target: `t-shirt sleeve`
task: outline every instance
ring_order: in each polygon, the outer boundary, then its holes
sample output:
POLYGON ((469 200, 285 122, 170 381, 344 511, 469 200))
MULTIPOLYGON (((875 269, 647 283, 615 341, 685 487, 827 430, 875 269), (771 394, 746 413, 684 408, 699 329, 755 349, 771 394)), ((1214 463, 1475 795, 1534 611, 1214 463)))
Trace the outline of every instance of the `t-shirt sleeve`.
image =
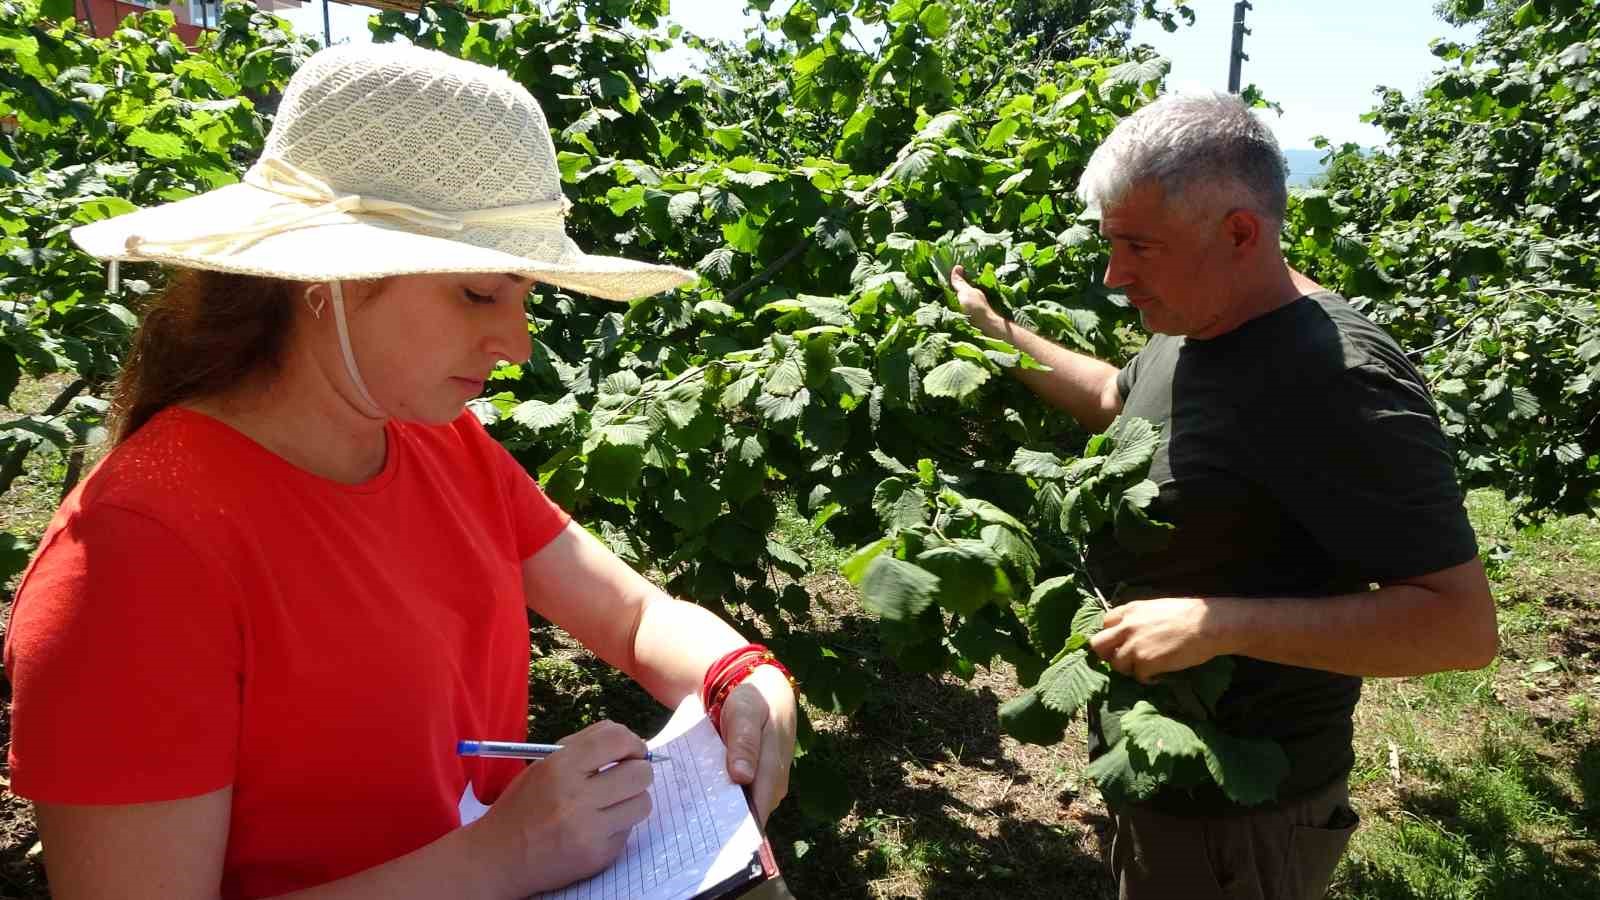
POLYGON ((483 443, 510 505, 518 559, 527 560, 545 547, 563 531, 571 517, 545 494, 527 470, 472 417, 471 426, 483 443))
POLYGON ((1451 455, 1427 392, 1420 384, 1398 377, 1382 364, 1370 363, 1346 369, 1304 393, 1278 395, 1277 410, 1245 419, 1261 423, 1252 443, 1259 450, 1258 471, 1317 542, 1352 575, 1377 583, 1430 574, 1468 561, 1477 554, 1476 540, 1466 514, 1451 455))
POLYGON ((119 804, 179 799, 211 792, 233 783, 239 734, 242 682, 243 612, 238 591, 217 565, 159 522, 139 513, 108 505, 77 512, 53 532, 19 589, 7 635, 5 662, 14 693, 9 761, 13 791, 34 801, 79 804, 119 804))
POLYGON ((1117 374, 1116 383, 1120 398, 1125 402, 1130 395, 1136 382, 1140 358, 1140 354, 1136 354, 1117 374))
POLYGON ((550 500, 530 474, 502 448, 500 452, 503 459, 503 476, 513 507, 519 558, 525 560, 536 554, 557 537, 566 528, 571 516, 550 500))

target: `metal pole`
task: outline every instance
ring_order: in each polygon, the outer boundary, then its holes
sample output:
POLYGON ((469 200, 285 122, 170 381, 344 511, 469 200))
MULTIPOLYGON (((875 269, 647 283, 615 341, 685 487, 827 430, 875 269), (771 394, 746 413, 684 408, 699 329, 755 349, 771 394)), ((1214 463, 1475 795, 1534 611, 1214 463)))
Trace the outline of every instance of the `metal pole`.
POLYGON ((94 20, 92 12, 91 0, 83 0, 83 8, 86 21, 88 25, 90 34, 95 37, 99 36, 94 20))
POLYGON ((1243 51, 1244 35, 1251 33, 1245 25, 1245 12, 1253 7, 1248 0, 1240 0, 1234 4, 1234 15, 1228 89, 1230 93, 1236 94, 1240 91, 1241 63, 1249 58, 1243 51))
POLYGON ((325 38, 324 47, 331 47, 331 29, 329 9, 330 0, 323 0, 323 11, 325 38))

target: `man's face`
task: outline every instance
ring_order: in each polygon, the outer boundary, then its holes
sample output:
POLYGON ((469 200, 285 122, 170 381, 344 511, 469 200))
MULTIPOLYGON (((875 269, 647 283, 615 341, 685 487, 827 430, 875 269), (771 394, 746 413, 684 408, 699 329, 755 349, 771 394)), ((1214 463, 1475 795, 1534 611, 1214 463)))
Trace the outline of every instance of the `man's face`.
POLYGON ((1186 206, 1165 204, 1164 191, 1157 183, 1143 183, 1133 188, 1121 202, 1103 209, 1100 232, 1110 242, 1111 255, 1104 277, 1106 287, 1124 292, 1130 303, 1140 312, 1142 324, 1150 332, 1206 338, 1221 332, 1227 303, 1230 250, 1220 215, 1213 217, 1208 213, 1199 218, 1186 206))

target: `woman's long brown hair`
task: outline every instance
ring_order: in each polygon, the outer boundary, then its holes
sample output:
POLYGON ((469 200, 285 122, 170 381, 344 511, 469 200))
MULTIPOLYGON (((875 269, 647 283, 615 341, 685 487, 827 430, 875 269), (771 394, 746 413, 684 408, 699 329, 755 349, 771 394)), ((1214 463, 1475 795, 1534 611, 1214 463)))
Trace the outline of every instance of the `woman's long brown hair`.
POLYGON ((146 308, 115 388, 111 413, 113 441, 119 445, 161 410, 176 403, 224 391, 259 373, 277 371, 293 318, 293 303, 301 285, 283 280, 202 270, 182 269, 174 271, 166 288, 146 308))

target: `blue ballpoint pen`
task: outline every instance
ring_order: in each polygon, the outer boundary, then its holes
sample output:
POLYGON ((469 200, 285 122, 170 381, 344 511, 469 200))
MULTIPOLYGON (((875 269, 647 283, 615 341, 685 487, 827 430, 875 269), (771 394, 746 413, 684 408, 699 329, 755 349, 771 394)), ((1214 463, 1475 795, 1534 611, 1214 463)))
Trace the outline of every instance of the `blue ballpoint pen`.
MULTIPOLYGON (((562 749, 562 745, 550 744, 465 740, 459 740, 457 747, 458 754, 464 756, 531 759, 542 759, 562 749)), ((670 757, 658 752, 647 750, 644 756, 645 761, 653 762, 664 761, 670 757)))

